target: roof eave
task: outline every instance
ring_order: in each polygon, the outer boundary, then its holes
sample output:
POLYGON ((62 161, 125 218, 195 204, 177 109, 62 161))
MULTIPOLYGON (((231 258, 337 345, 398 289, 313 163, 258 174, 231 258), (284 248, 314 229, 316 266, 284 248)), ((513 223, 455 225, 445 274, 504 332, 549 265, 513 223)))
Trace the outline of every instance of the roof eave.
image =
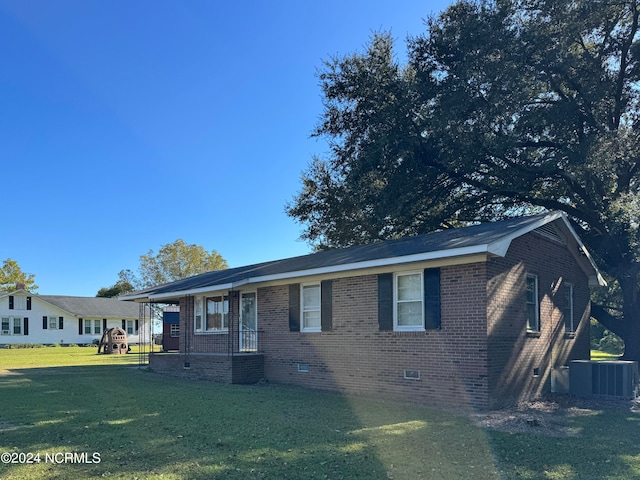
POLYGON ((195 289, 157 293, 148 292, 137 295, 126 295, 118 298, 122 300, 143 302, 147 301, 154 302, 191 295, 195 295, 209 292, 234 289, 246 285, 255 284, 322 275, 357 270, 365 270, 395 265, 421 262, 491 253, 487 244, 474 246, 450 249, 396 257, 392 257, 360 262, 309 269, 255 277, 250 277, 234 282, 229 282, 222 284, 215 284, 195 289))

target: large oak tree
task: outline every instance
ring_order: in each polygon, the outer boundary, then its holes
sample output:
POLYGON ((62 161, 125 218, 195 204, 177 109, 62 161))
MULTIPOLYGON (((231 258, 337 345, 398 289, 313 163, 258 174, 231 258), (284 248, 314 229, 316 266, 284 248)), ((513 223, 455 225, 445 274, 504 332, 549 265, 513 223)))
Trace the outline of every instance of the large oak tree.
POLYGON ((470 221, 489 220, 544 209, 565 211, 610 281, 608 292, 599 295, 591 311, 598 320, 625 340, 625 358, 640 360, 640 244, 638 239, 640 154, 640 49, 639 34, 640 0, 497 0, 481 2, 460 1, 426 22, 426 33, 407 40, 407 61, 397 61, 391 34, 375 34, 365 52, 327 60, 319 73, 325 108, 315 134, 329 140, 330 152, 326 158, 315 158, 303 176, 301 191, 287 207, 287 212, 304 225, 303 237, 319 248, 349 245, 428 231, 470 221))

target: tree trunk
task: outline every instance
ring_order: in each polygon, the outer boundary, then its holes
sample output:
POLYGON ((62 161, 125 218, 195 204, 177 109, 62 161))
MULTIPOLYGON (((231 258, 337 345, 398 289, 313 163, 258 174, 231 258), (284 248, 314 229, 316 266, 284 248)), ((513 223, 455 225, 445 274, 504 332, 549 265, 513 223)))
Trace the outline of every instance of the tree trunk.
POLYGON ((638 294, 637 279, 637 275, 629 275, 619 280, 622 292, 623 300, 624 328, 621 337, 624 341, 625 345, 625 350, 622 358, 625 360, 632 360, 640 362, 640 298, 638 294))

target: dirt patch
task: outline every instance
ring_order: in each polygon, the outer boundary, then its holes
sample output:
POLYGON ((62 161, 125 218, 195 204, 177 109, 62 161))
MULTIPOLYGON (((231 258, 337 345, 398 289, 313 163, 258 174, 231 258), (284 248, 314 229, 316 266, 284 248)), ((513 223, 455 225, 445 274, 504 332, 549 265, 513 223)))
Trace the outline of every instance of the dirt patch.
POLYGON ((513 407, 479 414, 472 415, 472 420, 481 427, 510 433, 523 433, 555 437, 565 437, 579 435, 580 431, 570 426, 570 419, 575 417, 596 415, 603 410, 623 410, 640 413, 640 401, 636 400, 614 400, 586 399, 564 395, 551 395, 531 402, 523 402, 513 407))

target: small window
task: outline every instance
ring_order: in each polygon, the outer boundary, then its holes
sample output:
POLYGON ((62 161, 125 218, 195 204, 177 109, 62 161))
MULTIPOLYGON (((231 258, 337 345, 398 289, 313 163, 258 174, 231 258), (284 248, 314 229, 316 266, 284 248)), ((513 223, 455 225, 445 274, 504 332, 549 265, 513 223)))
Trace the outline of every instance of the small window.
POLYGON ((1 322, 1 331, 0 333, 3 335, 9 335, 10 333, 10 321, 9 317, 2 317, 1 322))
POLYGON ((101 324, 100 320, 95 320, 93 321, 94 325, 94 334, 100 334, 101 332, 101 324))
POLYGON ((14 309, 19 310, 26 310, 27 308, 27 297, 23 295, 18 295, 14 297, 14 309))
POLYGON ((13 317, 13 334, 16 335, 21 335, 22 333, 22 318, 17 317, 13 317))
POLYGON ((84 334, 92 334, 92 320, 86 320, 85 318, 84 325, 84 334))
POLYGON ((170 324, 170 337, 174 338, 178 338, 180 335, 180 331, 179 324, 170 324))
POLYGON ((301 300, 301 316, 302 320, 301 331, 306 332, 321 332, 321 289, 320 284, 310 284, 308 285, 302 285, 301 300))
POLYGON ((217 296, 215 297, 210 297, 206 299, 206 307, 207 311, 206 318, 206 332, 226 331, 228 327, 229 301, 227 296, 217 296))
POLYGON ((48 319, 49 329, 57 329, 58 327, 58 318, 54 316, 49 316, 48 319))
POLYGON ((573 298, 573 284, 569 283, 565 283, 563 289, 564 293, 563 304, 563 313, 565 325, 565 329, 567 333, 575 333, 574 319, 573 298))
POLYGON ((538 278, 534 275, 526 275, 526 301, 527 323, 527 330, 530 332, 539 332, 540 330, 539 312, 538 289, 538 278))
POLYGON ((196 297, 194 305, 194 328, 195 332, 204 332, 203 325, 203 301, 204 301, 203 297, 196 297))
POLYGON ((423 285, 422 272, 400 273, 395 276, 395 329, 399 331, 420 331, 424 330, 423 285))
POLYGON ((133 320, 127 320, 126 323, 126 333, 129 335, 136 335, 139 333, 138 332, 135 327, 135 321, 133 320))

